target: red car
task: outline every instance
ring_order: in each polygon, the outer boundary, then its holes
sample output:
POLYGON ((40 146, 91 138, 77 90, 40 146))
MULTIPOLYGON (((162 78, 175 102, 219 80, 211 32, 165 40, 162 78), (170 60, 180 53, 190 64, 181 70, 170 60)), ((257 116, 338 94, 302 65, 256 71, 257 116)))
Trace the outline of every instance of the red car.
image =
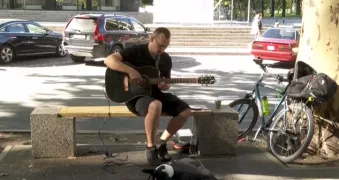
POLYGON ((251 51, 250 52, 254 59, 261 60, 266 60, 281 61, 286 62, 295 61, 297 56, 297 50, 299 42, 300 35, 297 29, 287 28, 269 28, 263 33, 261 37, 258 38, 252 42, 251 51))

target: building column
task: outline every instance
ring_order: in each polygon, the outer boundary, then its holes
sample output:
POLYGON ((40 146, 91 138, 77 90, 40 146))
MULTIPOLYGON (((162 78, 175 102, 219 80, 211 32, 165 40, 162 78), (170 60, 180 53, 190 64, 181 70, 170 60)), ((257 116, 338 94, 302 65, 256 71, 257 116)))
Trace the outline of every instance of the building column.
POLYGON ((10 0, 10 5, 9 3, 10 6, 9 7, 10 9, 14 9, 15 7, 15 0, 10 0))
POLYGON ((86 4, 87 10, 92 10, 92 0, 86 0, 86 4))

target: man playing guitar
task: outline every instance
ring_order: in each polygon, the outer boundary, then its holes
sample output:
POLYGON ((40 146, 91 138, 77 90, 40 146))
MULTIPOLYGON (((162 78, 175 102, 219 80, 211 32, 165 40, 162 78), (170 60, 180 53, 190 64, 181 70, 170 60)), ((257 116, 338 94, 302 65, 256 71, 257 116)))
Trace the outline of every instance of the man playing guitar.
MULTIPOLYGON (((192 113, 188 104, 171 93, 167 93, 161 92, 169 89, 171 85, 163 83, 152 86, 152 96, 147 96, 137 97, 127 102, 126 103, 127 108, 132 112, 141 116, 145 117, 145 130, 147 138, 146 156, 148 164, 155 166, 161 164, 161 161, 170 161, 171 159, 168 153, 166 143, 172 135, 176 133, 185 123, 192 113), (156 144, 156 134, 159 124, 160 116, 163 111, 173 117, 170 121, 166 129, 161 136, 158 144, 156 144)), ((170 78, 171 75, 172 61, 171 57, 166 53, 164 51, 170 43, 171 32, 166 28, 160 27, 154 31, 148 44, 143 44, 124 49, 120 52, 117 52, 108 56, 104 61, 108 68, 118 71, 126 73, 132 81, 137 82, 141 80, 141 76, 139 72, 122 62, 127 62, 135 67, 150 66, 156 67, 159 71, 159 77, 170 78)))

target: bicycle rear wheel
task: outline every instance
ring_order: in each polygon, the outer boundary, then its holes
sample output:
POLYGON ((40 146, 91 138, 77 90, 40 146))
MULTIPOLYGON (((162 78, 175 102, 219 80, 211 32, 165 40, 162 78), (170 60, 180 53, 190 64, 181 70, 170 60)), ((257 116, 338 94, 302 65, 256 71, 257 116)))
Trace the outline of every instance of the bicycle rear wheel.
POLYGON ((257 104, 252 100, 250 99, 239 99, 230 103, 229 105, 231 108, 235 108, 235 109, 239 114, 239 127, 240 125, 243 121, 244 122, 243 127, 240 127, 241 128, 245 128, 244 131, 240 130, 238 136, 238 140, 244 138, 254 127, 257 121, 259 113, 257 104), (252 117, 245 118, 245 117, 252 108, 252 117), (248 127, 245 123, 249 123, 248 127), (238 108, 236 107, 239 106, 238 108))
POLYGON ((314 118, 311 109, 303 104, 297 103, 299 104, 291 104, 289 109, 286 112, 283 108, 275 117, 274 122, 271 126, 268 139, 268 147, 270 152, 277 158, 282 162, 287 163, 292 162, 301 156, 305 152, 309 145, 313 137, 314 131, 314 118), (309 128, 305 134, 305 127, 309 128), (284 117, 286 114, 286 123, 284 117), (299 130, 300 128, 300 132, 294 132, 299 130))

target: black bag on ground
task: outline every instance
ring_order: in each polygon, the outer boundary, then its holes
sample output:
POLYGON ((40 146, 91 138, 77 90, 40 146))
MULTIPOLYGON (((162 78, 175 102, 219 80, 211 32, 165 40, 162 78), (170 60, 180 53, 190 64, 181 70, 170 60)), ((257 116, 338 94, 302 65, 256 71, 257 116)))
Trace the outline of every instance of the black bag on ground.
POLYGON ((153 180, 218 180, 214 175, 201 164, 198 160, 191 158, 183 158, 181 159, 167 164, 163 164, 159 166, 154 169, 143 169, 142 172, 149 174, 153 177, 153 180))

